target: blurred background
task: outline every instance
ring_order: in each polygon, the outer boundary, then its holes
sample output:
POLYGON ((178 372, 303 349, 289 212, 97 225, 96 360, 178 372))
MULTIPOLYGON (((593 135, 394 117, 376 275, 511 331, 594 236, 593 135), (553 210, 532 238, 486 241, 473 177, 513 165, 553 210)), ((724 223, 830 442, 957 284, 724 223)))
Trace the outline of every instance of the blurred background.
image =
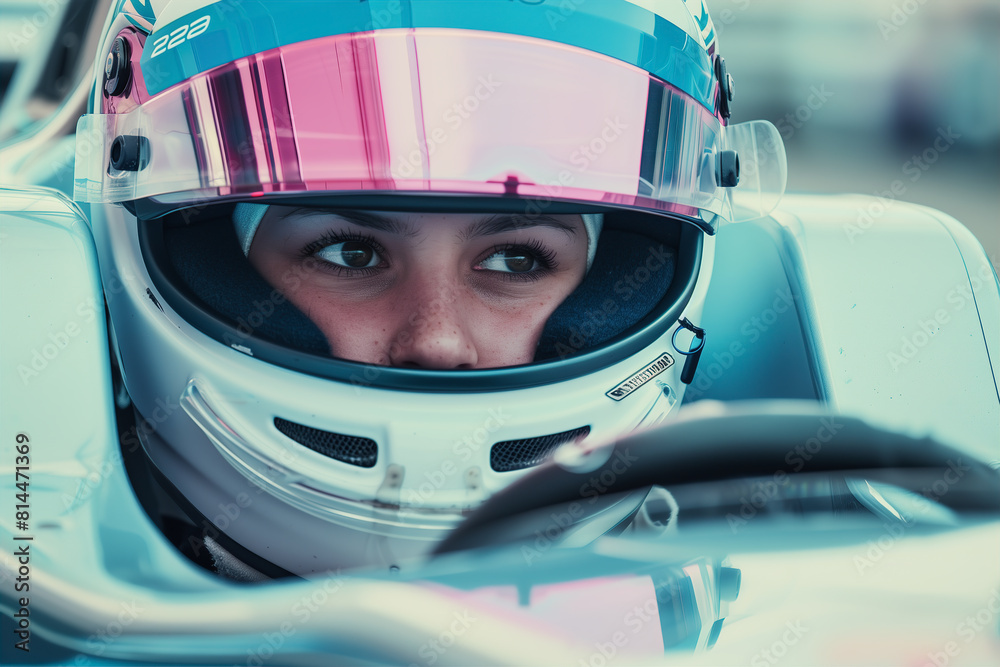
MULTIPOLYGON (((764 117, 780 129, 789 153, 789 191, 824 193, 858 192, 914 202, 940 209, 959 219, 977 235, 995 265, 1000 263, 1000 0, 709 0, 722 52, 737 83, 733 122, 764 117)), ((90 68, 91 54, 110 0, 0 0, 0 143, 25 131, 32 123, 53 113, 90 68)))
POLYGON ((708 0, 719 37, 719 47, 736 82, 733 121, 767 118, 780 129, 788 150, 789 191, 824 193, 855 192, 924 204, 955 216, 975 233, 1000 271, 1000 0, 708 0))

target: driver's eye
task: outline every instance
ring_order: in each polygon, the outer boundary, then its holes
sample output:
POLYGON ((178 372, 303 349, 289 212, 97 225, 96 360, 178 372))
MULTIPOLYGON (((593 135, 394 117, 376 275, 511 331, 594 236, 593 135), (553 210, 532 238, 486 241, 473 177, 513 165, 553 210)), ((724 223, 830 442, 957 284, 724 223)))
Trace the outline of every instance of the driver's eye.
POLYGON ((369 244, 358 241, 346 241, 327 246, 316 253, 317 257, 333 264, 349 268, 370 268, 376 266, 382 261, 377 252, 369 244))
POLYGON ((540 266, 535 256, 522 250, 510 250, 498 251, 480 263, 477 267, 486 270, 510 273, 524 273, 536 269, 540 266))

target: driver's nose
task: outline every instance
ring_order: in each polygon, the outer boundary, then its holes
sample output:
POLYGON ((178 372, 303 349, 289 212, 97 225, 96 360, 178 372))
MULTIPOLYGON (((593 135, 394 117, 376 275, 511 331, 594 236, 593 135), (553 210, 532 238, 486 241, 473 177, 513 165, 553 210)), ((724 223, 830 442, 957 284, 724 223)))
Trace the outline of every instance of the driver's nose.
POLYGON ((474 369, 478 362, 478 354, 470 329, 470 325, 462 311, 459 289, 452 288, 443 289, 426 285, 415 287, 408 295, 408 300, 415 307, 404 310, 393 340, 399 342, 389 350, 390 365, 398 367, 437 369, 474 369))

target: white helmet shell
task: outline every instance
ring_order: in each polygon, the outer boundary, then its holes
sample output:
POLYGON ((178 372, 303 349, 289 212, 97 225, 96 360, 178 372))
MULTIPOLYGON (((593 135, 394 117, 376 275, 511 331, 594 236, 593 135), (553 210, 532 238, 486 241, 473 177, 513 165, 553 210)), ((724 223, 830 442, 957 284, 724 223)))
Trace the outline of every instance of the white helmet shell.
MULTIPOLYGON (((616 1, 626 18, 614 19, 607 8, 580 7, 572 15, 534 3, 411 3, 413 12, 380 24, 366 3, 358 3, 373 23, 363 35, 351 2, 316 36, 318 21, 292 25, 282 3, 255 2, 252 11, 273 14, 272 42, 245 41, 255 16, 236 16, 221 3, 173 1, 163 8, 125 3, 108 20, 91 114, 82 119, 76 196, 94 203, 91 214, 122 376, 140 419, 135 433, 160 485, 202 533, 281 571, 307 576, 338 568, 404 566, 409 559, 426 554, 463 516, 560 447, 582 448, 661 421, 682 398, 686 347, 672 342, 682 319, 698 323, 712 268, 715 225, 735 217, 732 199, 719 174, 720 155, 733 147, 720 111, 714 32, 701 2, 616 1), (231 220, 233 205, 246 201, 417 210, 509 211, 534 205, 552 212, 602 214, 605 222, 591 272, 548 322, 534 363, 514 367, 449 371, 366 365, 297 347, 278 334, 284 305, 254 293, 216 299, 225 288, 182 267, 210 265, 198 236, 207 218, 231 220), (531 54, 538 72, 529 77, 513 64, 503 84, 518 94, 493 100, 511 116, 518 95, 544 93, 557 80, 543 76, 562 67, 601 82, 630 80, 640 87, 624 96, 600 95, 599 114, 628 118, 620 135, 591 144, 587 168, 572 173, 574 150, 589 144, 563 113, 534 110, 536 130, 525 141, 484 110, 436 148, 424 143, 417 176, 409 178, 394 159, 396 120, 380 115, 387 154, 366 151, 364 167, 309 153, 301 141, 293 158, 262 138, 230 151, 233 127, 253 133, 281 121, 254 115, 249 88, 220 102, 224 87, 258 66, 268 92, 283 86, 291 110, 285 136, 317 138, 317 127, 299 125, 309 106, 294 106, 302 85, 267 63, 307 62, 339 48, 393 62, 407 44, 421 52, 419 96, 398 83, 399 70, 341 72, 379 89, 385 110, 403 101, 427 119, 433 84, 462 75, 433 68, 434 61, 507 62, 518 49, 531 54), (627 52, 591 49, 597 26, 637 35, 646 23, 662 54, 678 55, 673 64, 630 62, 627 52), (179 25, 186 26, 186 40, 165 40, 179 25), (210 67, 212 48, 225 51, 223 61, 210 67), (565 36, 561 42, 542 38, 544 31, 565 36), (361 173, 377 174, 359 190, 361 173), (351 172, 335 181, 336 168, 351 172)), ((595 98, 586 81, 558 80, 560 93, 595 98)), ((218 264, 245 262, 230 221, 231 256, 218 264)), ((304 2, 302 10, 329 12, 330 3, 304 2)))

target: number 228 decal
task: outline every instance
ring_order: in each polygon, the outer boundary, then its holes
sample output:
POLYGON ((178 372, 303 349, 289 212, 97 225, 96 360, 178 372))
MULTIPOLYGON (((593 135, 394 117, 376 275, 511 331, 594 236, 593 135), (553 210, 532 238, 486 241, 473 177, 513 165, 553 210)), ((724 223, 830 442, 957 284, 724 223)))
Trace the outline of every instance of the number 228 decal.
POLYGON ((207 29, 210 23, 211 15, 206 15, 192 21, 189 25, 183 25, 173 30, 168 34, 159 37, 154 41, 153 48, 150 59, 154 58, 168 50, 176 47, 188 40, 192 39, 204 33, 207 29))

